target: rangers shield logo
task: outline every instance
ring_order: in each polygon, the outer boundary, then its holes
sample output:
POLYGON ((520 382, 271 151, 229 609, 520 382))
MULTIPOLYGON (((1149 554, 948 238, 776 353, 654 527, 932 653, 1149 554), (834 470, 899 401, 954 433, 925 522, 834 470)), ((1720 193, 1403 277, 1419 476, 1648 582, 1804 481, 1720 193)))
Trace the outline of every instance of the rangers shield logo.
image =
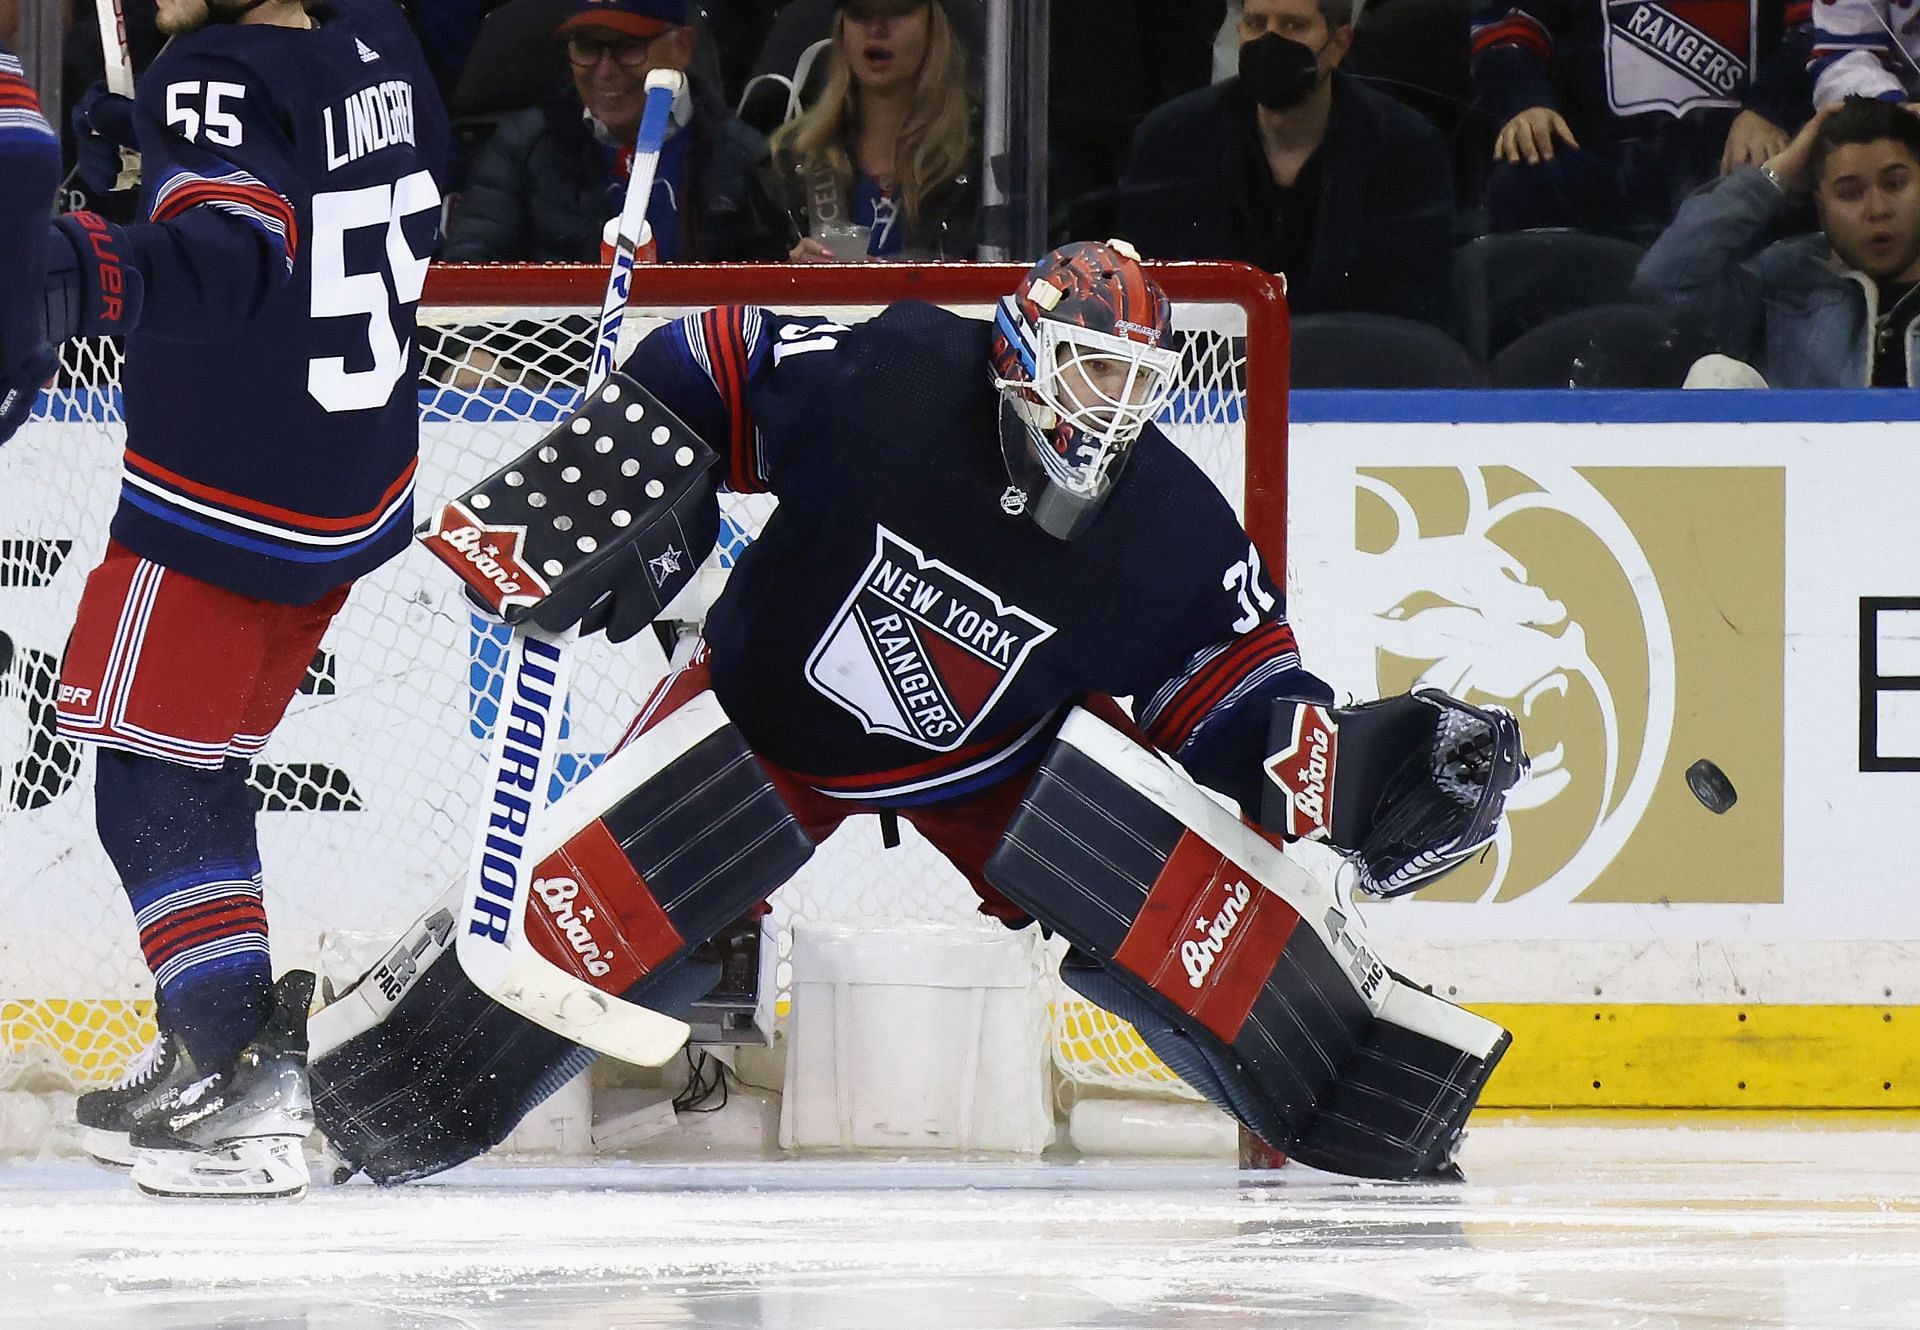
POLYGON ((1605 5, 1607 86, 1611 109, 1621 116, 1660 110, 1679 117, 1695 107, 1739 106, 1754 59, 1754 19, 1750 0, 1608 0, 1605 5))
POLYGON ((881 527, 876 529, 876 554, 806 662, 809 683, 859 719, 867 733, 889 734, 937 752, 949 752, 963 745, 1039 643, 1056 630, 1024 610, 1004 604, 992 591, 881 527))

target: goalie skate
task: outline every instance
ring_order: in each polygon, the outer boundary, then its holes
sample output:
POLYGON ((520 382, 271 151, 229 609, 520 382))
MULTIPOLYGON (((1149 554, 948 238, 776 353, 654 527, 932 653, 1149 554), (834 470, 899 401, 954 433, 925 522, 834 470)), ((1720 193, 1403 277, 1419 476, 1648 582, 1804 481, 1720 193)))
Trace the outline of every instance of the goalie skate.
POLYGON ((306 1022, 315 978, 309 971, 292 971, 276 982, 273 1009, 261 1031, 226 1070, 206 1076, 180 1089, 170 1110, 153 1116, 131 1129, 132 1179, 147 1194, 164 1197, 275 1199, 300 1197, 307 1189, 308 1169, 301 1145, 314 1126, 308 1078, 306 1022))

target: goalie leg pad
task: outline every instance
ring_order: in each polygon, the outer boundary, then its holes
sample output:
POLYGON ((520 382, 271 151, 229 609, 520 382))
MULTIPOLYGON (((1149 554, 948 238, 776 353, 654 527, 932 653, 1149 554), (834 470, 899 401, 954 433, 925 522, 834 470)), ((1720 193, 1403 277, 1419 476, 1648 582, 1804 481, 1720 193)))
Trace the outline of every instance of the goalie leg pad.
POLYGON ((1310 1165, 1381 1179, 1445 1175, 1466 1117, 1506 1043, 1499 1028, 1399 983, 1375 958, 1330 891, 1278 859, 1278 852, 1222 810, 1175 770, 1097 722, 1078 714, 1064 726, 987 868, 990 881, 1103 967, 1097 975, 1062 968, 1070 986, 1131 1020, 1168 1064, 1275 1147, 1310 1165), (1245 864, 1260 864, 1269 883, 1303 879, 1318 896, 1310 899, 1270 889, 1245 864))
POLYGON ((813 844, 710 691, 699 688, 678 704, 657 713, 640 733, 543 815, 533 838, 534 862, 525 926, 534 946, 548 959, 608 993, 620 994, 721 930, 791 877, 812 853, 813 844))
MULTIPOLYGON (((312 1060, 310 1071, 317 1123, 340 1156, 382 1186, 429 1176, 471 1159, 503 1141, 523 1117, 591 1063, 597 1055, 499 1005, 471 984, 449 946, 422 969, 382 1022, 312 1060)), ((681 1014, 712 989, 719 977, 718 964, 688 960, 648 977, 625 996, 668 1014, 681 1014)))
MULTIPOLYGON (((670 1014, 704 996, 717 976, 691 964, 688 954, 767 897, 799 869, 814 847, 709 690, 692 686, 660 707, 635 737, 544 814, 532 837, 536 861, 525 920, 528 935, 545 957, 606 992, 670 1014)), ((592 1059, 570 1041, 499 1006, 472 985, 453 956, 454 918, 435 915, 407 934, 379 965, 314 1019, 314 1081, 319 1119, 344 1156, 380 1181, 402 1181, 451 1166, 499 1142, 524 1114, 592 1059)))

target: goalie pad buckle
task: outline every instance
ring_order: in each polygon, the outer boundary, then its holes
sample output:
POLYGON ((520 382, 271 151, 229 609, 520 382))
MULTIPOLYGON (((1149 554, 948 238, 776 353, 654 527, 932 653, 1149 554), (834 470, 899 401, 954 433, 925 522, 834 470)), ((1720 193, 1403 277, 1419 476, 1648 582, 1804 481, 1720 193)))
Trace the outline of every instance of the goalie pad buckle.
POLYGON ((1276 1148, 1310 1165, 1369 1177, 1404 1178, 1446 1174, 1468 1114, 1507 1045, 1501 1027, 1413 988, 1388 970, 1343 899, 1220 806, 1170 764, 1084 712, 1076 711, 1064 725, 985 870, 990 881, 1085 954, 1061 967, 1069 986, 1131 1021, 1174 1070, 1276 1148))
POLYGON ((520 456, 444 506, 417 538, 461 578, 475 601, 511 625, 529 621, 553 633, 578 624, 589 633, 605 626, 616 604, 622 628, 649 623, 691 579, 718 536, 718 505, 712 470, 718 455, 634 379, 615 373, 573 414, 520 456))

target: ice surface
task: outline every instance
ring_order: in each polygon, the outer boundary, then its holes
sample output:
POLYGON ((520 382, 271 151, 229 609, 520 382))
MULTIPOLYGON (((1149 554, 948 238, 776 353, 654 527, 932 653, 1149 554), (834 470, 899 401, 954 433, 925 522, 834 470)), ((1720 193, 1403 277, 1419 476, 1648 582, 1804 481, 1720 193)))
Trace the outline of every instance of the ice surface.
POLYGON ((1180 1327, 1184 1330, 1480 1330, 1915 1330, 1920 1327, 1920 1133, 1889 1130, 1603 1128, 1510 1124, 1476 1128, 1464 1155, 1468 1184, 1394 1186, 1354 1182, 1300 1169, 1250 1176, 1211 1166, 781 1162, 700 1167, 621 1164, 572 1169, 471 1166, 431 1183, 385 1192, 363 1185, 315 1192, 301 1205, 157 1202, 132 1194, 123 1177, 68 1160, 0 1166, 0 1326, 388 1330, 700 1327, 704 1330, 974 1330, 1045 1327, 1180 1327))

